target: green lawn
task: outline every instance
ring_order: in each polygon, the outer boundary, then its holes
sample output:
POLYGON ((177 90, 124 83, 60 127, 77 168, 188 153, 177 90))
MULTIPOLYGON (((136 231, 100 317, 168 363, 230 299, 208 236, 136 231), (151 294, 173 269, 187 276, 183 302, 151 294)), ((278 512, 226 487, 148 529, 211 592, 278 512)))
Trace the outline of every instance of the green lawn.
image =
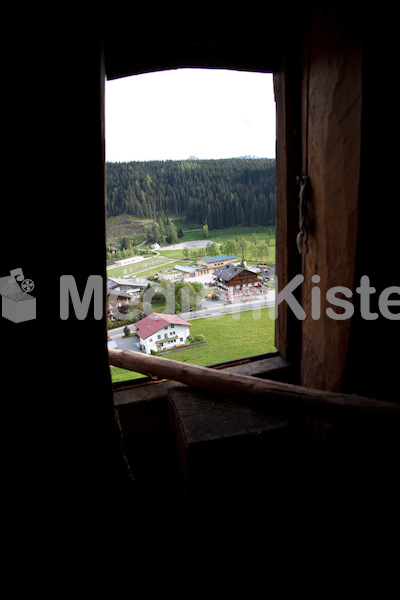
MULTIPOLYGON (((251 226, 241 226, 236 226, 223 229, 215 229, 210 231, 210 239, 218 243, 223 243, 229 240, 233 240, 237 237, 243 236, 247 241, 252 242, 252 234, 255 233, 257 237, 257 241, 265 242, 267 237, 267 227, 261 226, 249 227, 251 226)), ((270 244, 272 246, 275 241, 275 226, 269 227, 271 234, 270 244)))
MULTIPOLYGON (((242 312, 230 315, 197 319, 192 320, 191 335, 203 334, 207 341, 207 345, 188 349, 163 356, 168 359, 187 362, 203 366, 269 352, 275 352, 274 339, 275 321, 269 317, 269 308, 259 310, 242 312)), ((141 377, 141 375, 111 366, 112 382, 124 381, 141 377)))
POLYGON ((139 277, 143 276, 148 277, 155 274, 160 271, 166 269, 172 268, 177 262, 171 262, 172 258, 152 256, 145 259, 137 263, 133 263, 122 266, 112 268, 107 270, 107 277, 131 277, 135 276, 139 277))
MULTIPOLYGON (((173 267, 173 264, 164 266, 168 260, 174 260, 178 262, 186 261, 182 249, 178 250, 166 250, 160 248, 161 257, 150 257, 139 263, 134 263, 120 267, 116 267, 107 271, 107 276, 118 277, 131 276, 135 275, 140 276, 142 271, 144 276, 150 276, 155 274, 160 270, 173 267), (151 262, 155 262, 156 258, 158 264, 151 269, 151 262)), ((267 237, 267 227, 260 226, 252 227, 235 226, 230 228, 210 230, 209 240, 221 244, 229 240, 233 241, 242 236, 249 242, 253 241, 252 236, 256 233, 257 244, 266 243, 267 237)), ((183 237, 179 239, 179 243, 190 241, 205 240, 204 233, 202 230, 185 231, 183 237)), ((268 264, 272 265, 275 264, 275 227, 269 227, 271 234, 268 247, 268 264)), ((249 254, 246 258, 251 265, 254 262, 249 254)), ((204 248, 200 255, 206 256, 206 249, 204 248)))
MULTIPOLYGON (((221 244, 229 240, 236 241, 236 238, 243 236, 247 242, 253 243, 252 235, 256 233, 257 244, 265 244, 267 240, 267 228, 271 233, 268 246, 268 264, 275 264, 275 227, 262 227, 264 226, 248 227, 236 226, 220 230, 218 229, 211 230, 209 236, 210 241, 221 244)), ((180 242, 199 240, 205 240, 203 231, 187 231, 179 241, 180 242)), ((163 256, 173 259, 184 260, 184 256, 182 250, 165 250, 161 247, 160 251, 163 256)), ((245 258, 252 263, 250 254, 245 258)), ((203 249, 202 255, 206 257, 206 249, 203 249)))

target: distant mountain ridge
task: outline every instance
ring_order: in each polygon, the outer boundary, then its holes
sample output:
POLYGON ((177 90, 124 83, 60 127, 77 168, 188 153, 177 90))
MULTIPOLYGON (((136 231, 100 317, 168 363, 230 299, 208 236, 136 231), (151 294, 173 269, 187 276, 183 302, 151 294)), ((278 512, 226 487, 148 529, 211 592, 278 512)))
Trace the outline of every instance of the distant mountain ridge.
POLYGON ((243 159, 260 160, 262 160, 265 158, 261 158, 257 156, 253 155, 247 155, 243 156, 239 156, 238 158, 243 159))
POLYGON ((186 217, 188 223, 198 224, 207 222, 209 229, 223 228, 237 225, 250 226, 262 225, 266 226, 275 225, 275 159, 249 159, 244 157, 240 158, 213 160, 209 159, 202 160, 196 159, 177 161, 150 161, 123 163, 107 163, 107 217, 123 214, 129 214, 141 219, 153 219, 157 221, 160 215, 166 217, 170 215, 186 217))

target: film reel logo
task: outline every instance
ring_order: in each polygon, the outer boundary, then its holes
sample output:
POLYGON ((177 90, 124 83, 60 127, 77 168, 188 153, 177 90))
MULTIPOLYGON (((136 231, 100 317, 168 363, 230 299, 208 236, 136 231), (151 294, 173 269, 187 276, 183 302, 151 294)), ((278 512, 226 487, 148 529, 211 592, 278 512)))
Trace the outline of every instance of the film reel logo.
POLYGON ((35 286, 33 280, 29 278, 25 278, 21 268, 18 268, 10 271, 10 275, 5 277, 0 277, 0 292, 2 299, 2 317, 14 322, 18 323, 31 320, 36 319, 36 299, 29 294, 34 290, 35 286))
POLYGON ((32 292, 35 286, 33 281, 32 280, 27 278, 22 281, 21 286, 22 290, 26 293, 32 292))

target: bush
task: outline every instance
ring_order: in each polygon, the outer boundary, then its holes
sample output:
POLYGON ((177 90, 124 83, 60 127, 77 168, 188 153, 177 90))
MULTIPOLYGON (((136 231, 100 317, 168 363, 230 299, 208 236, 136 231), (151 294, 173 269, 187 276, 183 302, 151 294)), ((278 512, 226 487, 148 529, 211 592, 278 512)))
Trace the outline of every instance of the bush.
POLYGON ((189 335, 187 339, 188 339, 190 343, 197 343, 206 342, 205 337, 203 334, 199 334, 194 336, 193 335, 189 335))

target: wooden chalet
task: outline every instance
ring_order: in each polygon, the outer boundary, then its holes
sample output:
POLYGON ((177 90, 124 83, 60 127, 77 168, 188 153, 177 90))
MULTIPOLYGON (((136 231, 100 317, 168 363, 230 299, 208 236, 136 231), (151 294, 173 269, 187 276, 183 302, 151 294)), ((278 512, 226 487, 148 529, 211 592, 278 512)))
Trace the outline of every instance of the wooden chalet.
POLYGON ((262 283, 256 273, 245 268, 234 265, 226 265, 222 267, 214 272, 214 281, 217 287, 217 292, 221 300, 233 302, 233 301, 248 298, 258 294, 262 291, 262 283))

